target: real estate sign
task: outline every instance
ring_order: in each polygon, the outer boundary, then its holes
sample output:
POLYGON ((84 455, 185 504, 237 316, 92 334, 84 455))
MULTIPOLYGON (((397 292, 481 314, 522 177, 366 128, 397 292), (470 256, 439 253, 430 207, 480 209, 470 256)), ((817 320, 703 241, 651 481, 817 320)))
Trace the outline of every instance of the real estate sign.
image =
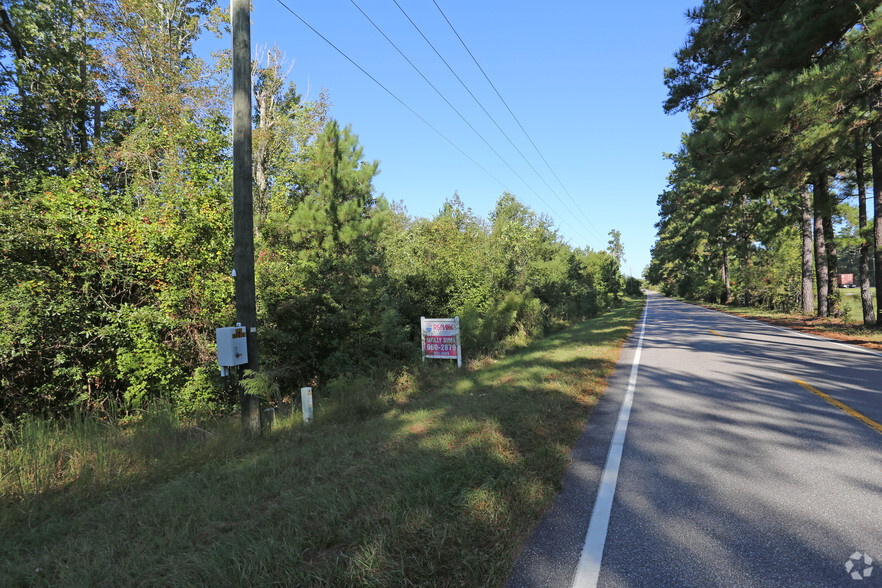
POLYGON ((461 367, 462 358, 460 336, 459 317, 449 318, 429 318, 421 317, 421 329, 423 356, 423 361, 427 358, 448 359, 457 359, 457 365, 461 367))

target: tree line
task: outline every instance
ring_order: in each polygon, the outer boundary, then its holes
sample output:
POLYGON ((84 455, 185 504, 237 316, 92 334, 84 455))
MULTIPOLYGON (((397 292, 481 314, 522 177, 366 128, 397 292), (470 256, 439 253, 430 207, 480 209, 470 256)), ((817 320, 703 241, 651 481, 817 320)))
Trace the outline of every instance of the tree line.
POLYGON ((817 0, 784 0, 773 2, 742 0, 707 0, 686 14, 694 24, 684 46, 676 53, 676 65, 664 72, 668 95, 663 107, 667 113, 688 112, 692 124, 677 153, 668 156, 673 164, 666 189, 659 197, 660 220, 647 278, 671 294, 724 302, 735 301, 827 317, 840 314, 837 279, 840 273, 856 273, 861 293, 864 325, 882 324, 874 311, 872 287, 875 282, 877 308, 882 296, 882 256, 882 81, 880 67, 882 22, 878 1, 828 2, 817 0), (872 217, 868 217, 868 199, 872 201, 872 217))
MULTIPOLYGON (((184 411, 228 409, 236 400, 219 376, 215 361, 214 328, 234 323, 232 243, 229 52, 221 52, 206 61, 193 48, 201 34, 228 35, 226 14, 211 0, 1 0, 0 9, 0 107, 4 129, 0 143, 0 418, 28 413, 61 414, 75 410, 130 411, 159 400, 184 411)), ((252 69, 255 242, 262 386, 280 396, 303 385, 383 375, 419 359, 419 316, 461 316, 466 353, 486 352, 514 333, 533 336, 603 311, 617 300, 625 285, 640 294, 635 279, 626 285, 619 272, 620 242, 608 253, 573 247, 559 237, 550 219, 531 210, 510 193, 502 194, 486 220, 473 213, 454 193, 431 219, 410 216, 402 203, 389 203, 372 185, 380 163, 367 160, 355 132, 331 119, 328 92, 305 98, 288 79, 290 66, 278 48, 258 48, 252 69)))

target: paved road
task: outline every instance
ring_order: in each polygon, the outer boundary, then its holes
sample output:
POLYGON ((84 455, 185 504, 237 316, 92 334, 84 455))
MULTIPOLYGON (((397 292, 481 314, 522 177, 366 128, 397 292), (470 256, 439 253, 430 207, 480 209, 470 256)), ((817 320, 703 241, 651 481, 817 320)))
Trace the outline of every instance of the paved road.
POLYGON ((650 295, 641 339, 641 322, 628 342, 610 386, 573 451, 574 462, 565 477, 563 491, 517 560, 508 586, 851 586, 882 586, 882 426, 882 355, 650 295), (610 443, 618 423, 620 464, 615 472, 616 443, 610 443), (626 430, 619 416, 633 394, 626 430), (589 521, 594 544, 585 547, 589 521), (602 510, 606 491, 610 506, 607 517, 602 510))

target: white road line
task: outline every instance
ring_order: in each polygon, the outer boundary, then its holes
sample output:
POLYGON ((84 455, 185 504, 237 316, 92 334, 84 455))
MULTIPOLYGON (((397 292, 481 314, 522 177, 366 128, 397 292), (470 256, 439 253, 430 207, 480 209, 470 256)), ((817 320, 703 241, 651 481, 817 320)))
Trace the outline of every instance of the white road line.
POLYGON ((573 583, 573 588, 593 588, 597 586, 611 511, 622 455, 624 442, 632 405, 645 330, 650 298, 647 296, 637 348, 633 361, 627 389, 619 414, 598 490, 587 533, 573 583))

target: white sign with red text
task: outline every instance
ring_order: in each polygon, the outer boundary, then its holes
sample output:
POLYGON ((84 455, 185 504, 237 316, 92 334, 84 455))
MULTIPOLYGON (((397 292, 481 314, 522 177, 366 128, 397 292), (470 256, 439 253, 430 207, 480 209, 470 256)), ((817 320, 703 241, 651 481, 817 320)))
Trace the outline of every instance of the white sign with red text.
POLYGON ((423 361, 427 358, 446 359, 457 359, 457 365, 461 367, 462 357, 460 339, 459 317, 449 318, 429 318, 421 317, 421 331, 423 355, 423 361))

